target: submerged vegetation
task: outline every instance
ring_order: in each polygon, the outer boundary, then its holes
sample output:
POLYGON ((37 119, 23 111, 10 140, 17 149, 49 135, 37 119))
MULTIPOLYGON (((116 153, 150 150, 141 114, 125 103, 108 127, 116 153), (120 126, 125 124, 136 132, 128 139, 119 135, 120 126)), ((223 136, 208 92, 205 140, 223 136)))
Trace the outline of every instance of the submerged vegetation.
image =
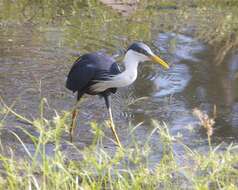
MULTIPOLYGON (((18 127, 30 140, 34 147, 34 151, 13 131, 11 132, 15 139, 21 144, 24 154, 23 158, 19 158, 15 153, 14 147, 9 146, 7 147, 1 146, 1 150, 0 161, 1 165, 0 176, 0 189, 103 189, 207 189, 237 189, 238 166, 237 145, 231 145, 224 149, 221 145, 214 147, 210 147, 208 152, 193 150, 181 142, 180 138, 171 136, 166 125, 153 121, 151 122, 154 129, 151 134, 145 137, 146 141, 142 144, 137 141, 132 141, 122 149, 116 147, 112 150, 105 148, 103 142, 106 137, 98 124, 91 122, 91 129, 94 134, 94 138, 93 143, 89 146, 81 149, 76 145, 64 140, 62 136, 67 133, 67 127, 70 113, 65 112, 59 116, 57 112, 52 120, 45 119, 42 112, 41 117, 32 121, 32 126, 38 135, 34 136, 22 127, 18 127), (152 147, 150 143, 150 138, 155 133, 159 134, 158 140, 162 145, 157 151, 161 151, 161 158, 159 162, 154 164, 150 164, 150 158, 152 147), (179 156, 173 148, 176 143, 183 147, 183 154, 179 156), (51 155, 47 150, 50 145, 52 149, 51 155), (73 155, 77 160, 71 159, 73 155), (67 143, 64 146, 62 142, 67 143)), ((19 119, 29 120, 15 113, 7 106, 5 110, 0 113, 5 114, 13 113, 19 119)), ((137 129, 137 127, 129 127, 130 138, 134 140, 134 133, 137 129)), ((44 110, 44 99, 40 107, 41 111, 44 110)))

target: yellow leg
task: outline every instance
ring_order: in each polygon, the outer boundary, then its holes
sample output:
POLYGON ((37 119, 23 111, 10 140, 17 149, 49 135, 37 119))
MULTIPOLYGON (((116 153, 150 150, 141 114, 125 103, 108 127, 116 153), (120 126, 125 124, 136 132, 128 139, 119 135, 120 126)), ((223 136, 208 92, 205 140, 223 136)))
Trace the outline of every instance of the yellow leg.
POLYGON ((111 107, 108 108, 110 120, 110 127, 114 136, 119 147, 122 148, 122 146, 118 136, 116 132, 115 127, 113 120, 112 114, 111 107))
POLYGON ((80 101, 78 100, 75 105, 73 109, 72 116, 72 120, 71 125, 69 130, 70 136, 70 142, 73 142, 73 134, 75 127, 76 129, 77 120, 77 116, 79 112, 78 107, 78 105, 80 101))
POLYGON ((72 144, 73 140, 73 133, 76 126, 77 116, 79 111, 77 110, 77 106, 76 109, 75 107, 72 113, 72 121, 71 126, 69 130, 70 136, 70 141, 72 144))

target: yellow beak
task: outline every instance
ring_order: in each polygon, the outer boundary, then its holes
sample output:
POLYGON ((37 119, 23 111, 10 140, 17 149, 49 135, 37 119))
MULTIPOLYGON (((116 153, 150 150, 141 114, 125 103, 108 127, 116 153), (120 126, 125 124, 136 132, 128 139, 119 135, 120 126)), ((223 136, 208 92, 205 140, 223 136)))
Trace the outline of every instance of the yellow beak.
POLYGON ((153 61, 162 65, 164 68, 169 69, 169 65, 158 56, 154 55, 150 57, 152 61, 153 61))

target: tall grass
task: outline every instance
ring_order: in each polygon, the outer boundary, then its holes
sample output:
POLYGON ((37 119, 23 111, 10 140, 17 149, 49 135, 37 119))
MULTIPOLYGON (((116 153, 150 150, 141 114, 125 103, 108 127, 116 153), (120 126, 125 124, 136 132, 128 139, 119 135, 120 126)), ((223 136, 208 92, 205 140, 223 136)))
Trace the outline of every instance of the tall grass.
MULTIPOLYGON (((93 142, 90 146, 81 149, 65 140, 62 135, 66 133, 69 120, 69 113, 65 112, 60 115, 56 114, 52 120, 46 120, 43 115, 44 99, 40 105, 41 113, 39 118, 31 122, 34 129, 38 132, 38 136, 31 135, 26 129, 19 127, 31 140, 34 147, 34 152, 30 151, 27 146, 17 133, 13 132, 12 133, 22 146, 25 152, 25 157, 21 158, 15 154, 13 150, 7 155, 3 153, 0 156, 0 189, 60 189, 147 189, 237 189, 238 183, 238 164, 237 145, 230 145, 225 150, 221 151, 219 146, 210 148, 209 152, 201 152, 194 150, 183 144, 177 139, 170 135, 168 127, 164 124, 160 124, 156 121, 151 121, 154 128, 152 134, 144 137, 147 140, 142 144, 135 140, 122 149, 118 148, 111 150, 105 149, 102 141, 106 138, 98 123, 92 123, 91 126, 95 135, 93 142), (159 137, 158 142, 161 143, 160 149, 161 155, 160 161, 151 167, 149 160, 152 148, 151 142, 151 137, 154 133, 158 133, 159 137), (175 143, 180 143, 184 148, 184 154, 179 157, 173 147, 175 143), (48 155, 46 149, 51 144, 54 148, 53 154, 48 155), (69 150, 77 159, 73 160, 68 157, 69 150), (67 145, 68 149, 66 152, 62 145, 67 145)), ((137 129, 136 127, 131 129, 131 136, 137 129)), ((6 108, 9 112, 14 113, 10 108, 6 108)), ((12 149, 9 147, 2 147, 2 149, 7 148, 12 149)))

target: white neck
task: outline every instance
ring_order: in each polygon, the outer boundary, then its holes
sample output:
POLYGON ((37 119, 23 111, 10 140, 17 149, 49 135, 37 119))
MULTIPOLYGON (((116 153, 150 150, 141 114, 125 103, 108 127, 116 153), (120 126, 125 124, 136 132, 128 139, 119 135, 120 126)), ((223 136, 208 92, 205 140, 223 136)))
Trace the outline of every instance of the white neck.
POLYGON ((116 76, 114 81, 118 81, 117 83, 117 87, 123 87, 127 86, 131 84, 136 80, 137 76, 137 70, 140 60, 138 56, 133 52, 132 51, 128 51, 125 55, 125 57, 123 61, 125 65, 125 70, 121 73, 116 76))
POLYGON ((142 56, 137 53, 133 51, 129 50, 125 55, 125 57, 123 61, 125 65, 125 70, 121 73, 117 75, 111 77, 111 79, 107 81, 100 81, 100 83, 98 83, 92 86, 92 90, 93 89, 96 91, 101 91, 105 90, 109 88, 116 88, 128 86, 130 85, 136 80, 137 76, 137 70, 139 62, 144 61, 148 60, 147 59, 146 57, 142 56))
POLYGON ((125 71, 129 71, 136 70, 137 72, 137 68, 140 61, 139 59, 134 52, 129 51, 129 52, 126 53, 123 61, 125 65, 125 69, 124 73, 125 71))

